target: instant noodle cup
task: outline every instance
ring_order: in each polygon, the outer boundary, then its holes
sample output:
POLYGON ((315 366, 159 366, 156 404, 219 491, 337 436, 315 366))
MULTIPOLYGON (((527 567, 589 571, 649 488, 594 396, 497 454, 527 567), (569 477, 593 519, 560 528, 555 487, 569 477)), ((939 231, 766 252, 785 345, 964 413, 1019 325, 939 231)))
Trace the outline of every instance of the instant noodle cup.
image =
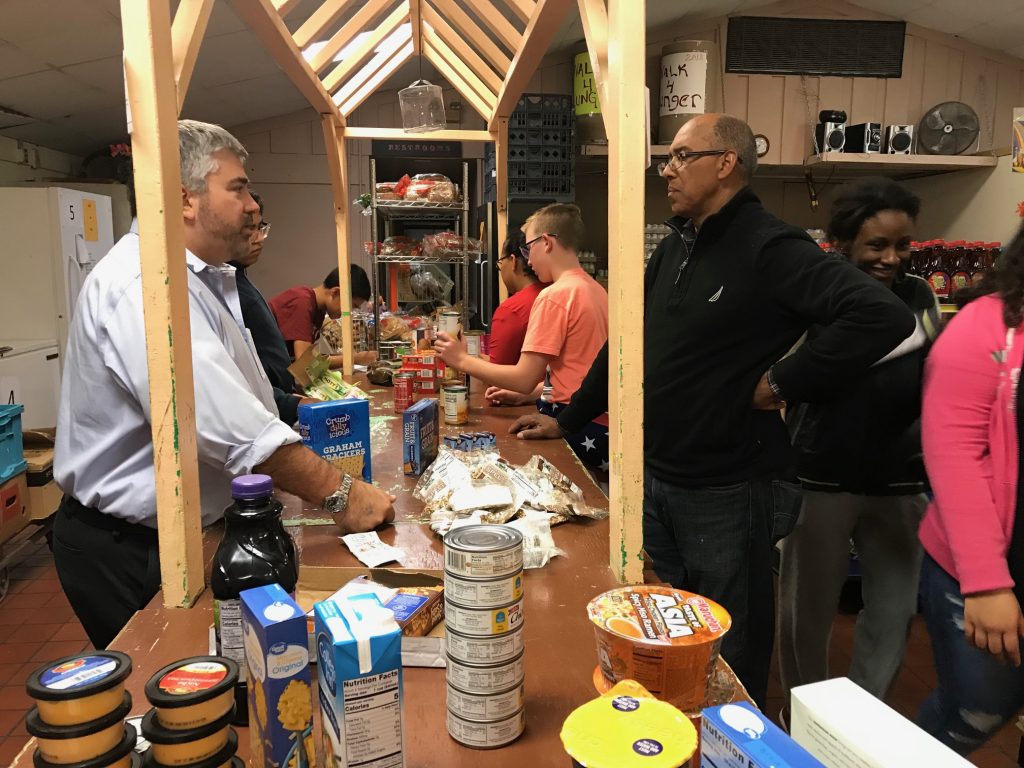
POLYGON ((709 678, 717 661, 722 638, 731 626, 731 617, 720 605, 699 595, 663 586, 634 585, 610 590, 593 599, 588 606, 588 614, 595 627, 599 666, 603 675, 612 683, 633 679, 655 696, 685 711, 703 707, 709 678))
POLYGON ((125 654, 114 651, 96 651, 85 654, 65 657, 50 663, 33 672, 26 682, 26 691, 36 702, 40 718, 48 725, 61 726, 77 725, 101 719, 117 709, 122 703, 124 692, 124 682, 132 670, 131 659, 125 654))
POLYGON ((120 706, 101 718, 85 723, 67 726, 54 726, 43 721, 37 708, 33 707, 26 716, 25 727, 29 734, 38 739, 38 751, 43 761, 64 766, 91 761, 114 750, 125 738, 125 718, 133 705, 129 692, 123 692, 120 706))
POLYGON ((634 680, 626 680, 613 685, 608 692, 576 709, 565 721, 560 734, 563 746, 575 766, 591 768, 681 768, 695 754, 699 737, 690 720, 671 704, 657 699, 634 680))

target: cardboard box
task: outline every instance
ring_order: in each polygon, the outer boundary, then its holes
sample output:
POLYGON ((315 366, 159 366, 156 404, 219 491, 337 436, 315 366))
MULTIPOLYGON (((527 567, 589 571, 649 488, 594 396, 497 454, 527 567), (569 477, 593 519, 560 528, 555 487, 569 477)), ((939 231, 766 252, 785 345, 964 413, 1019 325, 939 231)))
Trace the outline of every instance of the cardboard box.
POLYGON ((847 678, 839 678, 795 688, 791 692, 791 732, 794 739, 825 764, 839 768, 905 768, 909 766, 925 766, 939 768, 967 766, 971 764, 847 678))
POLYGON ((342 470, 367 482, 372 482, 369 402, 361 399, 347 399, 300 405, 298 411, 299 431, 304 444, 316 453, 342 470))
POLYGON ((241 591, 240 595, 245 656, 247 665, 250 747, 250 765, 256 768, 275 768, 293 765, 314 765, 312 674, 306 636, 306 621, 304 612, 278 584, 241 591), (299 749, 305 752, 304 759, 299 759, 299 749))
POLYGON ((405 768, 402 717, 402 699, 401 631, 391 614, 373 594, 360 594, 336 601, 329 599, 315 604, 315 625, 322 732, 323 765, 329 768, 372 766, 376 768, 405 768))
POLYGON ((431 399, 424 399, 415 403, 403 412, 403 471, 406 476, 420 476, 438 454, 439 426, 438 403, 431 399))
POLYGON ((23 471, 0 485, 0 543, 8 541, 26 528, 30 521, 29 496, 26 473, 23 471))
POLYGON ((700 768, 824 768, 822 763, 797 744, 753 706, 746 702, 741 701, 704 709, 702 713, 700 748, 700 768))
POLYGON ((63 492, 54 480, 51 480, 43 486, 33 486, 29 485, 27 489, 28 493, 29 519, 33 521, 45 520, 55 513, 63 499, 63 492))

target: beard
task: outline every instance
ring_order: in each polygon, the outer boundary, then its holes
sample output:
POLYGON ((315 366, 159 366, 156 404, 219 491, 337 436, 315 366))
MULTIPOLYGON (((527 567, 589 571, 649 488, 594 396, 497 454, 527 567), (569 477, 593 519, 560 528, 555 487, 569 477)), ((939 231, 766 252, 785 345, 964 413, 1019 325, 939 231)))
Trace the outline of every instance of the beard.
POLYGON ((198 209, 198 221, 205 232, 211 244, 219 251, 218 255, 223 257, 222 261, 245 259, 248 255, 251 233, 247 233, 245 229, 251 222, 247 215, 238 223, 230 222, 214 211, 209 203, 208 195, 204 194, 200 197, 198 209))

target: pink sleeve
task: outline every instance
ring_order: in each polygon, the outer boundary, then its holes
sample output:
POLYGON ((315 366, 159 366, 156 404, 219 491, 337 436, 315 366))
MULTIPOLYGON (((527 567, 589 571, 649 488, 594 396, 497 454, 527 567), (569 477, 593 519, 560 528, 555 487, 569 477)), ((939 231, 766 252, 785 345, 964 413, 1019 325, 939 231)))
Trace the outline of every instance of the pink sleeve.
POLYGON ((974 312, 954 319, 938 338, 929 355, 925 371, 922 416, 922 441, 927 472, 935 497, 934 511, 945 534, 953 557, 958 579, 964 594, 1013 586, 1006 559, 1008 545, 992 490, 993 477, 990 444, 991 411, 995 406, 1001 366, 992 358, 1002 347, 991 342, 992 334, 983 332, 984 318, 974 312))
POLYGON ((560 356, 567 335, 568 325, 568 308, 562 304, 552 300, 547 296, 541 296, 535 301, 531 310, 526 336, 522 348, 522 352, 533 352, 556 357, 560 356))

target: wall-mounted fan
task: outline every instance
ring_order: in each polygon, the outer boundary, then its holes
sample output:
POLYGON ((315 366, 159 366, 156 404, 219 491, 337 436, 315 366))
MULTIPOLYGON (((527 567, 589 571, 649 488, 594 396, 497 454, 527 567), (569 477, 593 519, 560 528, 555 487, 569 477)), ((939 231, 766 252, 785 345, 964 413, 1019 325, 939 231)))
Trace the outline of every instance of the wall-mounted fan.
POLYGON ((926 154, 951 155, 961 154, 975 147, 980 133, 979 120, 975 111, 968 105, 961 102, 950 101, 938 104, 927 111, 922 118, 917 129, 917 140, 918 152, 926 154))

